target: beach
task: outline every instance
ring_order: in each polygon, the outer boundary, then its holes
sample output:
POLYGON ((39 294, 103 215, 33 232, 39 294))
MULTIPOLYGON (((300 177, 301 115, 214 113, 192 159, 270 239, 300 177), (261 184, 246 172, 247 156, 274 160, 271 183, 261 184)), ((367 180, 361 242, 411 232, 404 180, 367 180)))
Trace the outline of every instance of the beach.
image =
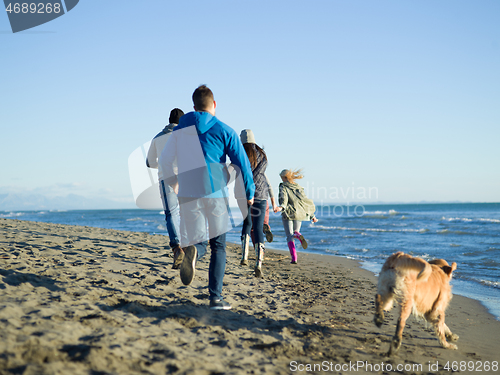
POLYGON ((0 374, 286 374, 290 373, 375 374, 450 374, 454 368, 463 373, 498 372, 500 341, 500 324, 478 301, 455 295, 447 311, 446 323, 459 337, 457 350, 448 350, 441 347, 430 327, 411 316, 404 331, 402 347, 397 355, 389 358, 385 354, 395 330, 398 308, 388 313, 384 326, 377 328, 373 322, 376 276, 349 259, 327 255, 299 253, 299 264, 291 265, 287 252, 267 250, 263 268, 265 279, 255 279, 251 261, 249 266, 239 266, 239 246, 228 243, 226 272, 223 294, 234 309, 227 311, 213 311, 208 308, 208 255, 198 263, 196 277, 190 286, 182 286, 178 270, 171 270, 172 256, 166 236, 90 227, 0 219, 0 374))

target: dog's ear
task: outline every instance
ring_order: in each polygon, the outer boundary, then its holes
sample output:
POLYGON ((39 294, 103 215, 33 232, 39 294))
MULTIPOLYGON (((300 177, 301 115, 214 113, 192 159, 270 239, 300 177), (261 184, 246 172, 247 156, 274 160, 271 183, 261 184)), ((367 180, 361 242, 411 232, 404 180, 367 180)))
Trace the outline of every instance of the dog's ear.
POLYGON ((452 267, 448 266, 443 266, 442 269, 445 273, 446 274, 449 276, 451 275, 452 271, 452 267))
POLYGON ((451 266, 442 266, 442 270, 449 276, 451 276, 451 274, 457 267, 457 265, 454 261, 451 266))

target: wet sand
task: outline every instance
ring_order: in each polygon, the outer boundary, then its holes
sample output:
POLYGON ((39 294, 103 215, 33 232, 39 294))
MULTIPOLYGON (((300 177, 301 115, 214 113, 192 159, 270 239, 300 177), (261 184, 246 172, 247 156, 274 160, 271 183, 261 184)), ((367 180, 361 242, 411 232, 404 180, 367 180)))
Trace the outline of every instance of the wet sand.
POLYGON ((171 269, 172 256, 165 236, 96 228, 0 219, 0 374, 287 374, 291 373, 372 374, 451 374, 444 365, 469 366, 463 373, 484 373, 489 362, 491 374, 492 363, 500 360, 500 324, 479 302, 455 295, 447 312, 446 321, 451 330, 460 336, 457 351, 441 348, 432 330, 423 322, 411 317, 404 331, 402 348, 394 358, 384 356, 395 329, 398 308, 392 310, 381 329, 375 326, 373 319, 376 278, 371 272, 361 269, 355 261, 338 257, 299 253, 299 264, 291 265, 288 253, 266 250, 263 280, 254 278, 252 265, 240 267, 238 245, 228 244, 224 297, 234 308, 229 311, 213 311, 208 308, 207 273, 209 256, 199 261, 195 278, 190 286, 182 286, 178 271, 171 269), (480 366, 483 371, 469 371, 480 366))

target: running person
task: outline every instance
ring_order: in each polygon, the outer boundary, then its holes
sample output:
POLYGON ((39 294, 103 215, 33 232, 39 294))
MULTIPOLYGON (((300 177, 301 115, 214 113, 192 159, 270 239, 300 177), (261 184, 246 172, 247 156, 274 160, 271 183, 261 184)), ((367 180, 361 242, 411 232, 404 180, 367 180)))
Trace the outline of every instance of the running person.
POLYGON ((297 254, 294 239, 299 239, 303 248, 307 249, 307 242, 300 232, 302 221, 310 220, 314 223, 319 220, 314 216, 315 208, 313 201, 306 196, 304 190, 295 180, 304 178, 300 170, 296 171, 286 169, 280 172, 280 176, 283 182, 279 186, 279 204, 278 211, 282 211, 282 220, 292 261, 292 265, 297 263, 297 254))

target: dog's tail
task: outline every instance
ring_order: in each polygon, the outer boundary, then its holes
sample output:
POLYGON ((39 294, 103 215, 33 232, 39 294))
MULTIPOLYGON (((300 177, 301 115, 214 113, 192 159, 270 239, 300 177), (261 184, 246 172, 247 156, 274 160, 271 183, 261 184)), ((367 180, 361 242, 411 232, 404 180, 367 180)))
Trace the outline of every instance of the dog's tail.
POLYGON ((424 267, 417 276, 417 281, 427 281, 429 278, 432 272, 432 267, 428 262, 424 261, 425 262, 424 267))
POLYGON ((452 278, 452 272, 456 270, 457 269, 457 265, 454 261, 451 266, 443 259, 437 259, 429 261, 430 264, 432 264, 436 265, 442 269, 444 273, 448 275, 448 277, 452 278))
POLYGON ((418 282, 423 281, 427 281, 432 272, 432 266, 426 261, 420 258, 416 258, 401 252, 397 252, 399 253, 393 254, 387 261, 391 263, 390 266, 392 268, 398 269, 402 271, 418 271, 417 280, 418 282))

